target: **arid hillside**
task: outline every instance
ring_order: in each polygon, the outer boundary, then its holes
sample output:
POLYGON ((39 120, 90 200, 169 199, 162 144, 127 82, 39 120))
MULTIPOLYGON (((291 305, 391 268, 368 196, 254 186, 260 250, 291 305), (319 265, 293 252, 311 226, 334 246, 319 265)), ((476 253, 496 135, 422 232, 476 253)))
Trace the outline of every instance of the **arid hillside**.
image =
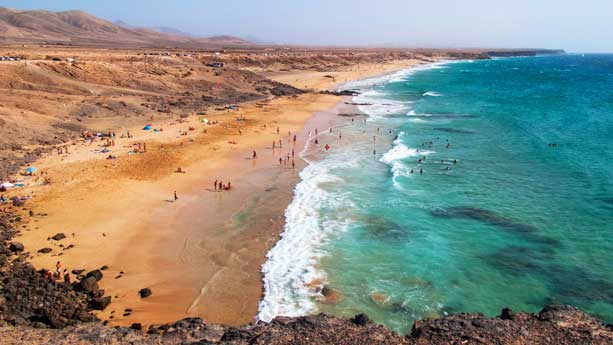
POLYGON ((55 12, 39 10, 23 11, 0 7, 0 44, 22 43, 33 44, 55 44, 89 46, 112 46, 149 47, 153 46, 207 48, 217 48, 225 46, 241 46, 250 44, 250 42, 231 36, 220 36, 205 38, 197 38, 175 33, 166 33, 152 29, 138 28, 130 28, 101 19, 81 11, 73 11, 55 12))

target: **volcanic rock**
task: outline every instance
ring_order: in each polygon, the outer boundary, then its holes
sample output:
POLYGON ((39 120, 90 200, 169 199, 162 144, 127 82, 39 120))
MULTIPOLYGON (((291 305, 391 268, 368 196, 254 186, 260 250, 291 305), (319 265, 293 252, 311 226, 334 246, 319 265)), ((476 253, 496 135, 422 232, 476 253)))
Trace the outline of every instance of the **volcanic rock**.
POLYGON ((147 288, 144 288, 139 291, 139 294, 141 298, 145 298, 149 297, 152 293, 151 289, 147 288))
POLYGON ((18 242, 11 242, 9 245, 9 250, 12 252, 20 252, 24 251, 24 245, 18 242))
POLYGON ((62 240, 66 238, 66 235, 63 233, 58 233, 51 237, 53 240, 58 241, 62 240))

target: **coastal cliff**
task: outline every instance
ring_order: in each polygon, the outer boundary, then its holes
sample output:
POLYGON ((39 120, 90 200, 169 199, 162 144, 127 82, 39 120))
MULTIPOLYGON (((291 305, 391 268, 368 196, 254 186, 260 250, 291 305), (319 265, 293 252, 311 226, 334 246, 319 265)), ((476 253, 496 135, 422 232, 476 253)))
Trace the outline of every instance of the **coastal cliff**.
POLYGON ((505 307, 497 317, 489 318, 477 313, 452 315, 437 319, 420 320, 414 323, 410 334, 402 336, 370 321, 367 315, 361 314, 349 319, 325 315, 308 316, 295 318, 279 317, 268 323, 260 322, 239 327, 209 324, 200 318, 187 318, 171 324, 152 325, 145 329, 141 324, 134 323, 131 328, 107 326, 93 315, 92 311, 106 308, 110 302, 110 297, 103 297, 104 291, 97 288, 97 281, 103 278, 101 271, 95 270, 87 274, 79 273, 79 281, 71 284, 51 282, 46 279, 43 271, 36 271, 27 261, 28 255, 21 244, 12 240, 21 218, 4 213, 0 219, 0 344, 125 344, 371 344, 598 344, 613 344, 613 326, 604 324, 599 320, 571 306, 547 306, 537 314, 515 313, 505 307))

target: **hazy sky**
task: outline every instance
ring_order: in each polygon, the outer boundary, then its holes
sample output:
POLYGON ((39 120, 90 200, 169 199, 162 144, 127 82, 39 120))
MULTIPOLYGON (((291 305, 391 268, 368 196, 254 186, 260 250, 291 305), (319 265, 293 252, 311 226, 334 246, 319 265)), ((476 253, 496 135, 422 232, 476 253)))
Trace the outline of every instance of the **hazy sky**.
POLYGON ((112 21, 121 20, 132 25, 153 27, 166 26, 199 35, 227 34, 281 43, 329 45, 375 45, 392 44, 410 46, 449 47, 528 47, 561 48, 571 51, 613 52, 613 0, 417 0, 180 0, 0 0, 0 6, 24 9, 37 9, 60 10, 79 9, 112 21))

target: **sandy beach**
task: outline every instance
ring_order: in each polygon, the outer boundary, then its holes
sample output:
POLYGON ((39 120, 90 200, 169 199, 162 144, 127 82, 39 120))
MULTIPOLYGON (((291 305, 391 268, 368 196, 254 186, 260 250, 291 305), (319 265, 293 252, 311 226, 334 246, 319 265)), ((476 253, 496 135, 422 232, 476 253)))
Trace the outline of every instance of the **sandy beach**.
MULTIPOLYGON (((298 156, 304 145, 308 130, 328 127, 332 119, 342 110, 342 97, 308 92, 303 95, 242 104, 239 110, 219 111, 202 116, 191 116, 181 120, 151 120, 152 128, 164 130, 159 132, 143 131, 141 127, 115 129, 117 136, 130 131, 132 138, 118 138, 110 153, 95 153, 101 143, 68 145, 70 153, 59 155, 55 152, 34 164, 53 181, 48 185, 42 185, 40 176, 19 192, 33 195, 32 206, 34 213, 19 239, 33 255, 32 262, 37 268, 53 268, 57 260, 70 269, 93 269, 107 266, 101 286, 113 299, 112 305, 98 316, 114 324, 127 325, 134 323, 158 324, 188 316, 200 316, 210 322, 238 325, 254 320, 262 291, 260 271, 267 251, 275 244, 283 225, 284 210, 292 198, 292 191, 303 163, 298 156), (212 186, 215 180, 232 183, 232 191, 218 191, 212 186), (147 153, 128 154, 136 143, 146 143, 147 153), (154 293, 146 299, 139 298, 138 291, 146 286, 154 293), (60 242, 48 239, 56 233, 64 233, 68 237, 60 242), (38 250, 47 247, 52 249, 51 254, 38 254, 38 250), (279 164, 279 157, 291 157, 287 164, 279 164), (293 148, 296 166, 290 165, 293 148), (104 159, 108 154, 116 155, 118 159, 104 159), (204 117, 217 124, 203 124, 204 117), (129 315, 123 316, 125 309, 132 309, 129 315), (175 190, 179 200, 172 200, 175 190), (258 158, 251 158, 255 149, 258 158), (178 166, 185 173, 176 173, 178 166)), ((278 73, 269 77, 282 82, 317 90, 333 89, 338 83, 387 73, 414 65, 419 61, 405 60, 387 64, 355 66, 331 73, 321 72, 278 73)))

